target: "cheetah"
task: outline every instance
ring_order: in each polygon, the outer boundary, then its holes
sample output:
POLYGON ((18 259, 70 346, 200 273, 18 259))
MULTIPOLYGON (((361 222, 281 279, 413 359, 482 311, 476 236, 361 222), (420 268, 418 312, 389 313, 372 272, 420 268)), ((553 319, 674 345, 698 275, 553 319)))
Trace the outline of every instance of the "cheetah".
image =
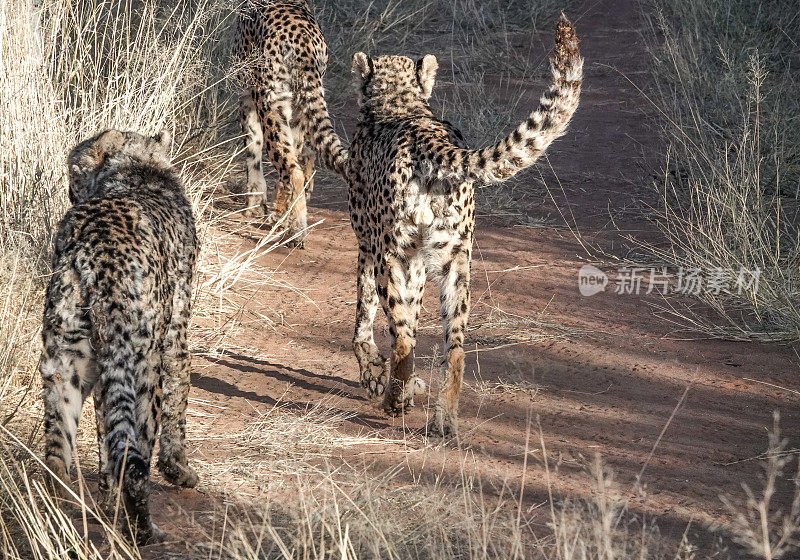
POLYGON ((267 209, 266 188, 262 165, 263 149, 279 175, 269 221, 274 223, 286 214, 290 245, 305 246, 307 218, 306 200, 312 191, 316 148, 327 167, 341 175, 348 156, 331 124, 324 95, 322 80, 326 70, 328 58, 326 42, 306 0, 247 0, 239 17, 237 48, 240 68, 240 80, 244 86, 241 96, 241 117, 245 143, 247 182, 246 215, 255 215, 267 209))
POLYGON ((440 308, 447 351, 447 371, 428 433, 445 437, 457 435, 457 410, 465 357, 463 346, 470 305, 470 269, 474 224, 474 184, 489 185, 501 182, 532 165, 554 140, 563 135, 578 105, 582 82, 582 59, 573 25, 562 15, 556 29, 555 50, 551 58, 552 84, 541 98, 537 109, 504 140, 480 150, 469 150, 456 127, 435 117, 429 104, 438 65, 435 56, 429 54, 416 61, 400 55, 372 58, 361 52, 354 54, 353 67, 360 93, 360 115, 350 149, 345 178, 349 185, 349 211, 359 247, 354 351, 359 364, 361 383, 372 398, 383 394, 382 409, 390 415, 402 414, 413 403, 413 397, 426 391, 425 383, 414 374, 413 360, 423 292, 428 273, 437 280, 440 288, 440 308), (393 346, 389 360, 380 354, 373 338, 373 324, 379 299, 387 317, 393 346))
MULTIPOLYGON (((190 314, 192 278, 198 249, 193 213, 179 178, 169 162, 170 134, 163 132, 152 138, 135 133, 110 130, 78 144, 68 156, 69 198, 73 205, 58 225, 53 258, 53 274, 47 289, 42 331, 43 351, 39 367, 43 382, 45 441, 45 462, 52 474, 67 483, 82 406, 89 393, 94 393, 100 460, 100 489, 107 503, 114 503, 116 482, 121 480, 121 493, 132 531, 140 543, 160 540, 164 534, 151 520, 148 507, 148 483, 153 447, 162 417, 158 466, 167 481, 190 488, 198 483, 198 476, 188 464, 185 447, 185 416, 189 386, 190 360, 187 344, 187 326, 190 314)), ((52 483, 63 497, 66 493, 59 482, 52 483)))

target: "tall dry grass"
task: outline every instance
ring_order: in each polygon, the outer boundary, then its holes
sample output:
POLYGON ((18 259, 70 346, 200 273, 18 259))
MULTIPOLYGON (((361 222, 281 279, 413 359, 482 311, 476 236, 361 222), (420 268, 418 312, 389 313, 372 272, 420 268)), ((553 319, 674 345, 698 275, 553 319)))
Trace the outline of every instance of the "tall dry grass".
POLYGON ((689 269, 701 269, 708 274, 719 269, 731 277, 729 293, 706 289, 699 295, 716 313, 714 318, 682 308, 670 311, 703 332, 725 338, 796 342, 800 339, 800 228, 800 101, 797 69, 800 62, 800 23, 792 2, 779 0, 764 2, 709 0, 647 3, 645 11, 649 25, 646 35, 652 57, 657 104, 664 109, 664 135, 668 148, 663 178, 656 184, 663 200, 656 219, 669 244, 650 248, 660 260, 689 269), (759 282, 748 287, 734 284, 741 269, 761 272, 759 282))
POLYGON ((217 128, 210 124, 220 120, 228 105, 219 95, 219 84, 225 80, 210 64, 209 52, 216 48, 217 33, 225 23, 225 15, 209 0, 177 1, 166 9, 154 0, 103 1, 9 0, 0 8, 0 91, 3 101, 0 124, 0 198, 3 215, 0 242, 7 243, 13 238, 23 244, 26 238, 36 246, 46 248, 54 225, 63 213, 66 188, 64 162, 66 152, 78 141, 105 128, 118 128, 153 133, 166 128, 174 135, 173 158, 186 174, 190 191, 196 187, 188 171, 213 167, 212 153, 197 146, 211 147, 218 143, 217 128))
MULTIPOLYGON (((106 0, 9 0, 0 6, 0 170, 0 247, 2 276, 9 303, 24 287, 24 293, 37 294, 46 281, 53 228, 66 210, 66 152, 80 140, 109 127, 152 133, 165 128, 173 134, 172 156, 181 173, 203 234, 213 225, 213 198, 203 195, 221 187, 234 161, 233 138, 225 138, 216 123, 224 122, 231 109, 224 72, 212 64, 231 17, 209 0, 181 0, 169 3, 147 0, 110 1, 106 0)), ((38 296, 31 296, 18 312, 26 317, 40 304, 38 296)), ((1 328, 22 328, 12 323, 1 328)))

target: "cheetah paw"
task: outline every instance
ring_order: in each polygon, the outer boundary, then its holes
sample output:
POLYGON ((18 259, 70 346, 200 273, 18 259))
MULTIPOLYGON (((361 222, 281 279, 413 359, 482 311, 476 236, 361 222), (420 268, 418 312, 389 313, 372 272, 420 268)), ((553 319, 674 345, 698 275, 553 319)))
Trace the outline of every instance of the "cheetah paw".
POLYGON ((101 510, 109 514, 109 517, 113 517, 113 512, 117 502, 117 495, 119 491, 118 487, 112 477, 107 474, 101 474, 105 481, 101 481, 98 493, 97 503, 101 510))
POLYGON ((361 381, 361 385, 366 389, 368 398, 372 399, 380 396, 384 394, 388 377, 385 371, 375 377, 369 369, 367 371, 367 375, 362 376, 361 381))
POLYGON ((374 398, 384 394, 389 375, 389 363, 386 357, 380 354, 376 346, 367 342, 360 343, 356 342, 354 346, 356 356, 359 362, 361 372, 360 377, 361 386, 366 389, 369 398, 374 398))
POLYGON ((243 214, 244 217, 260 217, 264 215, 264 210, 263 205, 259 204, 257 205, 251 206, 244 209, 243 214))
POLYGON ((49 465, 50 473, 47 477, 48 482, 48 486, 53 496, 61 506, 68 509, 72 503, 73 497, 72 493, 73 489, 68 472, 63 468, 59 468, 49 465))
POLYGON ((159 528, 156 524, 151 522, 150 531, 148 535, 142 535, 146 538, 142 544, 150 545, 153 544, 157 544, 165 541, 167 536, 166 532, 159 528))
POLYGON ((271 228, 276 226, 282 217, 282 216, 272 210, 264 210, 265 222, 265 226, 271 228))
POLYGON ((425 429, 426 433, 429 437, 439 437, 443 439, 448 439, 455 438, 458 433, 458 423, 456 415, 448 413, 441 409, 437 409, 436 414, 428 423, 425 429))
POLYGON ((171 484, 178 486, 189 488, 195 487, 199 480, 198 473, 185 462, 169 459, 163 459, 159 457, 157 465, 165 480, 171 484))
POLYGON ((391 379, 389 390, 385 391, 384 399, 382 406, 385 413, 390 416, 398 416, 407 412, 411 407, 415 406, 414 397, 420 395, 427 393, 427 385, 424 380, 416 376, 412 376, 404 385, 401 380, 391 379))
POLYGON ((167 536, 166 532, 161 529, 154 523, 151 520, 146 527, 143 526, 136 529, 130 527, 126 527, 124 531, 131 540, 136 542, 137 545, 142 546, 152 545, 161 543, 165 541, 167 536))
POLYGON ((307 236, 306 232, 304 231, 298 234, 290 231, 287 235, 290 239, 284 244, 288 247, 296 248, 301 249, 305 249, 305 247, 307 236))

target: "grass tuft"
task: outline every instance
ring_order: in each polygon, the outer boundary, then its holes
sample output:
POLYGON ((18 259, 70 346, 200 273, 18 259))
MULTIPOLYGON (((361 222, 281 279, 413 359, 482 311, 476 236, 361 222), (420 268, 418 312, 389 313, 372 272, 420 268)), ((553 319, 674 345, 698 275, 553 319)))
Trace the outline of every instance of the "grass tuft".
POLYGON ((795 342, 800 340, 800 308, 797 303, 800 283, 800 98, 796 94, 796 70, 799 62, 800 23, 789 1, 754 3, 743 0, 682 0, 677 2, 648 4, 648 39, 659 103, 666 118, 664 134, 668 147, 663 177, 656 183, 662 199, 656 217, 668 245, 648 247, 662 262, 724 276, 727 286, 721 291, 709 286, 698 294, 717 316, 684 308, 672 308, 667 311, 704 333, 717 337, 747 340, 795 342), (740 271, 753 271, 760 276, 757 283, 739 282, 740 271))

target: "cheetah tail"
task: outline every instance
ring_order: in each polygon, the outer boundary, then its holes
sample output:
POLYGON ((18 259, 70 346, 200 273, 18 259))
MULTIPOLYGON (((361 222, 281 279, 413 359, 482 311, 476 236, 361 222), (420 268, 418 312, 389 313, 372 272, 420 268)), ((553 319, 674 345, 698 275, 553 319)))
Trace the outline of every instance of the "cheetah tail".
POLYGON ((318 75, 307 83, 303 89, 303 96, 302 105, 306 113, 311 141, 326 167, 346 180, 346 170, 349 157, 347 149, 343 147, 342 143, 331 122, 325 98, 321 77, 318 75))
POLYGON ((565 134, 568 125, 578 106, 581 89, 583 60, 580 55, 576 33, 570 21, 562 14, 556 30, 555 48, 550 60, 553 79, 552 85, 541 97, 538 108, 508 136, 495 145, 479 150, 450 149, 444 156, 441 170, 442 174, 460 180, 472 179, 486 185, 501 182, 532 165, 554 140, 565 134))

